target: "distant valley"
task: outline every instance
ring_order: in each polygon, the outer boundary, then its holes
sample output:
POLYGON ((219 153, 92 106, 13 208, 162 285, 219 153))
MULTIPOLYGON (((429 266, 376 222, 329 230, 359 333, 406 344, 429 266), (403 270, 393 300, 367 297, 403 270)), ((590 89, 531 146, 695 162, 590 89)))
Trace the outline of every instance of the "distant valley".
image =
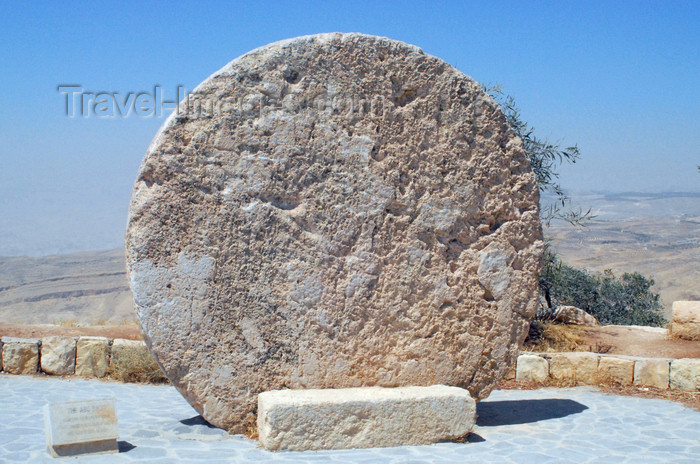
MULTIPOLYGON (((613 270, 617 273, 636 271, 656 279, 655 290, 660 293, 667 310, 674 300, 700 300, 700 193, 627 194, 588 193, 576 195, 572 201, 574 207, 590 208, 597 217, 587 223, 586 227, 574 227, 568 224, 554 223, 544 231, 555 249, 568 263, 594 271, 613 270)), ((68 325, 115 324, 135 321, 132 299, 125 273, 124 253, 122 249, 105 251, 89 251, 40 257, 0 257, 0 322, 31 324, 61 324, 68 325)), ((544 197, 543 205, 552 200, 544 197)))

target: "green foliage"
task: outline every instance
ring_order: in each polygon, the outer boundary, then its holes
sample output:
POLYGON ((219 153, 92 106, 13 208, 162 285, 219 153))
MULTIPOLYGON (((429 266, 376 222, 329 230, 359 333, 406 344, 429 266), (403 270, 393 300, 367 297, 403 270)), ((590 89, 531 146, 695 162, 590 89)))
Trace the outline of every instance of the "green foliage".
POLYGON ((551 309, 561 305, 571 305, 579 308, 594 316, 603 324, 661 326, 665 324, 659 295, 651 291, 654 281, 638 273, 625 273, 617 277, 609 270, 596 274, 575 268, 559 260, 555 254, 548 250, 545 258, 548 262, 540 276, 540 288, 548 306, 537 315, 544 320, 551 314, 551 309))
POLYGON ((547 226, 552 220, 561 219, 575 225, 580 225, 586 220, 593 218, 590 209, 584 213, 581 209, 574 210, 567 207, 570 201, 558 181, 559 175, 558 166, 565 162, 573 164, 580 158, 580 151, 577 145, 562 148, 559 143, 552 143, 545 139, 540 139, 534 135, 535 128, 522 120, 519 109, 516 105, 512 96, 506 94, 499 85, 485 85, 484 87, 489 94, 500 106, 510 126, 517 136, 522 140, 524 149, 529 157, 540 191, 553 194, 556 199, 554 203, 545 207, 541 213, 541 218, 547 226))
MULTIPOLYGON (((561 305, 575 306, 591 314, 604 324, 660 326, 665 323, 658 294, 651 292, 654 281, 636 273, 624 273, 619 279, 610 270, 600 274, 592 274, 584 270, 575 268, 562 262, 546 243, 544 259, 539 278, 540 292, 546 303, 538 314, 538 319, 545 320, 551 317, 555 308, 561 305)), ((541 219, 548 227, 552 220, 561 219, 575 225, 585 226, 585 222, 593 218, 590 211, 574 210, 567 208, 570 201, 558 181, 559 176, 558 167, 565 162, 574 164, 581 156, 577 145, 565 148, 534 135, 535 129, 522 120, 519 109, 512 98, 498 86, 486 85, 485 89, 500 106, 511 128, 522 141, 524 149, 529 157, 540 191, 555 195, 555 203, 544 208, 541 212, 541 219)))

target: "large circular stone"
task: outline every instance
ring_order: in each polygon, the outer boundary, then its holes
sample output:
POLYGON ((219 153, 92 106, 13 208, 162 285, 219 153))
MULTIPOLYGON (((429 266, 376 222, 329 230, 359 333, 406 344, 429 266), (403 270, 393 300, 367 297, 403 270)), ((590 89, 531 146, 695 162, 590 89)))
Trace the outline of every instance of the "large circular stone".
POLYGON ((127 259, 136 308, 145 339, 172 383, 210 423, 240 433, 255 412, 257 393, 273 389, 447 384, 467 388, 474 397, 484 398, 513 363, 536 306, 538 269, 542 247, 536 182, 520 140, 511 131, 497 104, 473 80, 440 60, 408 44, 373 36, 340 33, 302 37, 265 46, 234 60, 201 84, 158 133, 145 158, 133 190, 127 236, 127 259))

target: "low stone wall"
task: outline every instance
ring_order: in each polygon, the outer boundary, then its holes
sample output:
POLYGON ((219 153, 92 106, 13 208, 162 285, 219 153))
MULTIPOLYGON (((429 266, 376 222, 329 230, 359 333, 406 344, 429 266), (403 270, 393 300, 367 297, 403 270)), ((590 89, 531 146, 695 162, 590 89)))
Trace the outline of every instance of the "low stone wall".
MULTIPOLYGON (((649 386, 664 389, 674 389, 688 391, 700 391, 700 359, 680 359, 648 358, 580 352, 544 353, 522 352, 518 358, 513 378, 519 381, 558 382, 574 385, 593 385, 601 383, 611 383, 623 385, 649 386)), ((145 343, 141 341, 84 336, 80 337, 45 337, 41 339, 32 338, 28 339, 9 337, 0 338, 0 371, 12 374, 25 374, 74 375, 99 378, 107 376, 111 364, 129 357, 130 352, 137 355, 149 354, 145 343)))
POLYGON ((32 374, 43 373, 51 375, 76 375, 84 377, 106 377, 113 358, 124 355, 130 351, 137 354, 147 353, 147 347, 143 341, 138 341, 85 336, 79 337, 67 337, 53 336, 39 339, 28 339, 9 337, 3 337, 0 341, 0 371, 15 374, 32 374))
POLYGON ((552 382, 560 382, 572 385, 584 385, 609 384, 647 386, 663 389, 671 389, 696 392, 700 390, 700 359, 681 359, 647 358, 617 355, 610 355, 584 352, 542 353, 524 352, 517 359, 515 379, 519 381, 552 382))

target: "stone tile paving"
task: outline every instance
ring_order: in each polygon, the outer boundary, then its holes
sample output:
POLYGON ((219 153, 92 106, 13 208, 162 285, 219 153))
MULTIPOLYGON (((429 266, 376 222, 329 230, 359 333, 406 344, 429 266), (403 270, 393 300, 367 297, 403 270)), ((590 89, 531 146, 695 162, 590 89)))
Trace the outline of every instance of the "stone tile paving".
POLYGON ((104 464, 141 462, 158 463, 186 462, 227 463, 386 463, 390 464, 431 463, 635 463, 700 463, 700 413, 670 401, 605 395, 583 387, 568 389, 544 389, 533 391, 496 391, 479 405, 479 424, 467 443, 441 443, 429 446, 412 446, 374 449, 309 452, 269 452, 259 449, 256 442, 241 436, 232 436, 205 423, 173 387, 114 383, 93 380, 19 376, 0 374, 0 463, 31 463, 73 461, 104 464), (54 459, 46 451, 43 423, 43 406, 48 401, 66 401, 93 398, 114 398, 119 422, 121 452, 117 454, 54 459))

